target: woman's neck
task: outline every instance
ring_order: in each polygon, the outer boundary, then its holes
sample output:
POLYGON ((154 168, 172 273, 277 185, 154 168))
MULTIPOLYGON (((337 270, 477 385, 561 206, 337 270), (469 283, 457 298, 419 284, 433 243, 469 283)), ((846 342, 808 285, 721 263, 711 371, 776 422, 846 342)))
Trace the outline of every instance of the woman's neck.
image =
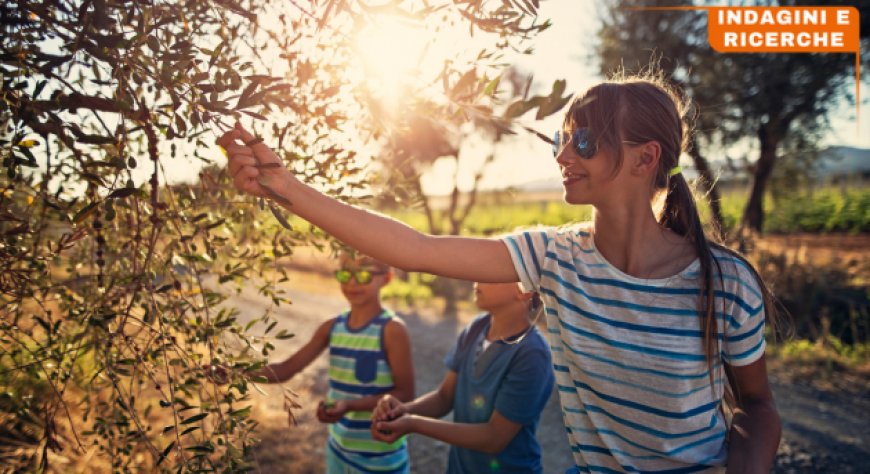
POLYGON ((609 263, 624 273, 641 278, 655 279, 674 275, 687 266, 695 257, 694 250, 688 240, 662 227, 656 220, 651 208, 647 207, 636 211, 639 207, 623 206, 617 209, 597 210, 594 217, 594 240, 596 248, 609 263))

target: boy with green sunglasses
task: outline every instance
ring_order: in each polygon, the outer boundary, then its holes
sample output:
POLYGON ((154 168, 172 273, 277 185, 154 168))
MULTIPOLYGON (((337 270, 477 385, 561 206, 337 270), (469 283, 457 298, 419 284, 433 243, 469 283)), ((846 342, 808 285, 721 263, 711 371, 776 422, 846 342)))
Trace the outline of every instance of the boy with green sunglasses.
POLYGON ((393 275, 387 265, 368 257, 343 254, 339 259, 340 266, 335 275, 350 306, 349 310, 322 323, 307 344, 285 361, 268 365, 258 373, 272 383, 284 382, 303 370, 325 349, 329 348, 329 388, 326 401, 318 404, 317 420, 330 424, 326 452, 326 473, 409 472, 409 462, 405 437, 386 444, 372 439, 370 429, 372 412, 381 397, 388 394, 403 401, 414 399, 414 377, 409 335, 403 322, 390 311, 381 307, 380 290, 389 283, 393 275))

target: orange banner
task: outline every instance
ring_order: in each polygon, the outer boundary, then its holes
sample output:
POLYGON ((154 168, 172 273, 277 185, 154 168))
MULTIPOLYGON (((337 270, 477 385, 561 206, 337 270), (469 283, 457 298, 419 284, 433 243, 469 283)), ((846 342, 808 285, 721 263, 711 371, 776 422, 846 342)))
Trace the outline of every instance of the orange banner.
POLYGON ((714 50, 725 53, 784 52, 792 53, 807 52, 859 52, 859 11, 854 7, 814 7, 705 7, 708 12, 708 41, 714 50))
POLYGON ((811 53, 816 52, 855 53, 856 121, 860 131, 860 45, 859 41, 860 27, 860 13, 854 6, 759 7, 661 6, 657 7, 627 7, 633 10, 665 11, 670 10, 705 10, 708 14, 708 41, 713 49, 722 53, 811 53))

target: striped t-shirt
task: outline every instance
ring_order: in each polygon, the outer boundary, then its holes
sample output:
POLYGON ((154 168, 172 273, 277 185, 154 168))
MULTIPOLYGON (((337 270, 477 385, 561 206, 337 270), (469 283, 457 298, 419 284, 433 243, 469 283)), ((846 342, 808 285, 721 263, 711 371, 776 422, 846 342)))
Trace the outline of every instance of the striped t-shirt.
MULTIPOLYGON (((328 400, 356 399, 368 396, 387 393, 394 388, 392 373, 386 357, 383 341, 384 327, 395 316, 389 311, 385 310, 361 328, 351 329, 347 324, 350 313, 346 312, 337 317, 331 330, 329 345, 329 381, 328 400)), ((353 472, 405 473, 409 467, 405 436, 390 444, 374 440, 370 432, 372 411, 357 411, 346 413, 338 422, 330 425, 328 447, 353 472)))
POLYGON ((524 288, 539 291, 545 304, 549 340, 566 429, 579 472, 721 472, 727 460, 726 423, 720 408, 725 378, 722 362, 738 367, 758 360, 764 352, 764 308, 760 288, 746 264, 725 252, 714 250, 714 257, 721 267, 721 278, 715 277, 715 306, 720 329, 720 358, 714 361, 714 387, 710 383, 710 374, 704 352, 697 306, 700 282, 700 263, 696 260, 677 275, 663 279, 641 279, 625 274, 607 262, 597 250, 589 230, 592 224, 587 223, 568 228, 544 228, 514 234, 504 239, 524 288))

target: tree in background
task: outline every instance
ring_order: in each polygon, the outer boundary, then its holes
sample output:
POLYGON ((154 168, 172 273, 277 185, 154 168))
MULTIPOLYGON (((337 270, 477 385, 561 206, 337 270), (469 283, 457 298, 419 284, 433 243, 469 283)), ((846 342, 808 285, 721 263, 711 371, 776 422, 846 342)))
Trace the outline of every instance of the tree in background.
MULTIPOLYGON (((276 323, 270 307, 261 317, 243 323, 236 309, 223 306, 225 284, 245 285, 260 276, 259 292, 278 306, 286 300, 274 285, 287 279, 273 265, 296 245, 313 240, 309 232, 291 228, 283 215, 269 206, 275 221, 288 229, 276 233, 263 223, 265 203, 243 200, 230 190, 222 168, 204 167, 196 184, 167 184, 166 169, 215 163, 209 151, 215 136, 232 125, 227 118, 250 121, 305 180, 347 201, 362 200, 366 179, 354 158, 367 141, 347 143, 370 106, 358 96, 353 31, 381 15, 407 17, 429 24, 462 24, 475 34, 494 37, 488 52, 514 47, 539 30, 536 0, 431 2, 427 5, 395 2, 376 7, 357 1, 274 2, 255 0, 135 2, 123 0, 25 1, 0 3, 0 150, 4 171, 0 181, 0 429, 4 441, 0 454, 11 470, 79 470, 76 459, 91 459, 87 470, 250 470, 246 456, 257 425, 249 417, 251 384, 244 374, 261 367, 275 340, 292 336, 288 333, 270 334, 276 323), (210 383, 201 367, 209 363, 232 367, 231 382, 223 387, 210 383), (264 337, 247 334, 256 325, 264 337)), ((499 65, 473 60, 447 64, 440 73, 444 98, 460 88, 489 84, 499 65)), ((443 101, 433 123, 473 111, 479 120, 505 124, 504 118, 470 103, 443 101)), ((373 137, 385 133, 374 125, 373 137)))
MULTIPOLYGON (((423 209, 429 233, 435 235, 460 235, 467 219, 477 202, 480 184, 489 166, 495 159, 496 148, 505 138, 516 134, 510 125, 532 110, 536 111, 534 120, 540 120, 557 112, 569 101, 571 95, 565 95, 565 80, 555 81, 549 94, 529 97, 532 78, 509 68, 503 75, 481 81, 476 78, 474 69, 466 72, 449 92, 451 104, 443 105, 431 100, 419 99, 419 94, 410 95, 407 103, 402 106, 404 113, 388 132, 379 159, 386 173, 385 194, 380 199, 383 206, 396 208, 404 203, 423 209), (450 160, 454 172, 451 191, 441 209, 433 203, 442 197, 424 195, 421 177, 439 160, 450 160), (487 149, 485 157, 475 169, 470 189, 461 190, 461 172, 468 169, 467 147, 470 142, 475 146, 472 153, 479 154, 482 148, 487 149), (459 104, 464 114, 455 114, 453 104, 459 104), (507 91, 500 91, 499 86, 503 81, 509 86, 507 91)), ((445 298, 445 314, 455 315, 460 296, 457 287, 461 282, 437 276, 432 282, 434 293, 445 298)), ((528 125, 519 125, 525 132, 532 133, 544 141, 550 140, 528 125)))
MULTIPOLYGON (((710 205, 712 227, 717 231, 722 228, 723 221, 716 173, 712 169, 704 155, 704 150, 715 141, 715 124, 718 118, 714 109, 707 109, 706 104, 718 104, 725 99, 713 88, 699 87, 705 76, 691 66, 700 63, 711 64, 715 52, 703 46, 706 41, 706 25, 701 11, 637 11, 630 7, 649 6, 649 2, 630 1, 626 2, 611 2, 603 13, 597 53, 600 58, 600 70, 605 77, 621 71, 632 75, 648 70, 658 70, 671 82, 689 94, 698 108, 694 109, 696 114, 689 118, 695 132, 690 138, 688 152, 699 175, 698 185, 710 205), (691 67, 691 74, 686 73, 691 67)), ((668 3, 669 6, 690 5, 690 1, 668 3)))
MULTIPOLYGON (((780 161, 815 155, 817 141, 829 127, 828 116, 842 96, 854 100, 849 91, 854 90, 855 58, 850 54, 718 54, 708 46, 706 32, 706 12, 645 11, 633 7, 691 5, 695 2, 609 2, 601 32, 599 51, 604 72, 623 65, 629 72, 658 63, 668 78, 684 89, 699 107, 695 128, 698 137, 694 142, 690 153, 709 191, 715 216, 717 195, 711 184, 715 183, 713 173, 702 157, 715 147, 725 148, 745 140, 756 143, 759 157, 747 167, 752 176, 752 187, 740 226, 759 233, 763 228, 763 198, 776 164, 780 161)), ((867 63, 867 15, 862 15, 862 62, 867 63)), ((781 6, 813 5, 811 1, 780 2, 781 6)), ((850 5, 855 2, 837 2, 850 5)))

